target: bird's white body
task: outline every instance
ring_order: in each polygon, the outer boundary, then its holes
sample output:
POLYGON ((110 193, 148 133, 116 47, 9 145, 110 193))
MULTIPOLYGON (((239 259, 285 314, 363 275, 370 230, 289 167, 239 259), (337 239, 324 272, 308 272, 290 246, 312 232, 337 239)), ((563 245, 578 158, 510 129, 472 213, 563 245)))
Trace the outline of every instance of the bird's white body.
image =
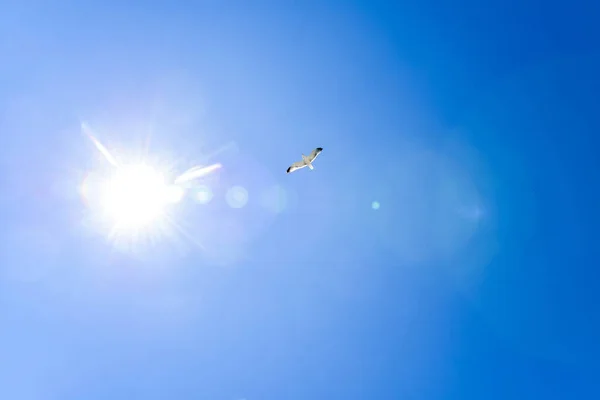
POLYGON ((314 168, 312 164, 310 159, 306 156, 303 154, 302 153, 302 158, 304 163, 309 167, 309 169, 313 170, 314 168))
POLYGON ((315 168, 312 164, 316 158, 321 152, 324 149, 320 147, 313 150, 308 156, 302 155, 302 161, 297 162, 293 164, 287 169, 287 173, 290 173, 294 171, 308 166, 312 170, 315 168))

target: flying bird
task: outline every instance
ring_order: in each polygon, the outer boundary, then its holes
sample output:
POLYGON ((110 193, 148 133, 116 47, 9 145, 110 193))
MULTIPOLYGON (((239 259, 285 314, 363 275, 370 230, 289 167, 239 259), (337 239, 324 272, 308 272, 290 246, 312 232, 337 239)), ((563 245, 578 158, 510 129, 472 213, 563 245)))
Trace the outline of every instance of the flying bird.
POLYGON ((303 168, 307 166, 312 170, 314 169, 312 163, 321 152, 324 148, 318 147, 311 152, 308 156, 302 155, 302 161, 299 161, 293 164, 287 169, 287 174, 299 169, 303 168))

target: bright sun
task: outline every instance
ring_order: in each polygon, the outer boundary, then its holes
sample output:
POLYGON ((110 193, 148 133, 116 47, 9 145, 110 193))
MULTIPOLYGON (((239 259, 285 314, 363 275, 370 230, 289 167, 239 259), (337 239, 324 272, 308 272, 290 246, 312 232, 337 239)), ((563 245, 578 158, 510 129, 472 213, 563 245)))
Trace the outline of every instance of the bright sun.
POLYGON ((166 206, 171 203, 178 203, 184 195, 182 187, 166 184, 164 176, 148 165, 140 164, 118 167, 113 177, 105 183, 102 198, 102 206, 107 215, 118 224, 120 228, 131 228, 135 229, 143 227, 151 223, 164 214, 166 206))

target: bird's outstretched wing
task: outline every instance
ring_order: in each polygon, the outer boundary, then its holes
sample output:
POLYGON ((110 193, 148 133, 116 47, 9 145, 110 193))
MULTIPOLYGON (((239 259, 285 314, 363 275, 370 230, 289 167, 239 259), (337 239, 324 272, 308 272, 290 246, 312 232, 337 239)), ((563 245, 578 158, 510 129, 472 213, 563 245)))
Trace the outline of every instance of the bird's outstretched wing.
POLYGON ((298 169, 300 169, 306 167, 307 165, 304 161, 301 161, 294 163, 287 169, 287 173, 290 173, 298 169))
POLYGON ((319 147, 315 149, 309 154, 308 158, 311 163, 316 159, 318 155, 322 152, 323 148, 319 147))

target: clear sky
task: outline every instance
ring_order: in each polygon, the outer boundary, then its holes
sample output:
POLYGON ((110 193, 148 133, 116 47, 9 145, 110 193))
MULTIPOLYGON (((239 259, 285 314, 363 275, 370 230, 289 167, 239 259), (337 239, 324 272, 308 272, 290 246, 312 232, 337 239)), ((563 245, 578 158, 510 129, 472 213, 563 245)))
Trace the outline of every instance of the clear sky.
POLYGON ((2 4, 0 27, 0 398, 15 400, 178 399, 236 400, 303 399, 600 399, 600 314, 599 177, 600 35, 598 2, 487 1, 351 2, 206 2, 71 2, 11 1, 2 4), (97 210, 80 195, 85 177, 111 168, 81 130, 81 122, 121 161, 143 153, 148 163, 162 166, 170 178, 193 166, 220 163, 223 167, 200 180, 212 197, 199 202, 194 185, 179 204, 168 206, 172 224, 137 238, 111 237, 97 210), (313 172, 306 168, 287 175, 286 168, 316 147, 324 147, 313 172))

